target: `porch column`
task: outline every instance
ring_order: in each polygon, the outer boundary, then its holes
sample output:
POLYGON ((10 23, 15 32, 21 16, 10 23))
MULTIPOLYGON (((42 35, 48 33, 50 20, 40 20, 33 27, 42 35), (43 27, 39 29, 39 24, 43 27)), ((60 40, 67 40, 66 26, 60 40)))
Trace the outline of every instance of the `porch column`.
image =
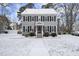
POLYGON ((58 34, 57 29, 57 25, 56 28, 56 34, 58 34))
POLYGON ((37 36, 37 25, 36 27, 36 38, 37 36))
POLYGON ((42 27, 42 38, 43 36, 43 25, 42 27))

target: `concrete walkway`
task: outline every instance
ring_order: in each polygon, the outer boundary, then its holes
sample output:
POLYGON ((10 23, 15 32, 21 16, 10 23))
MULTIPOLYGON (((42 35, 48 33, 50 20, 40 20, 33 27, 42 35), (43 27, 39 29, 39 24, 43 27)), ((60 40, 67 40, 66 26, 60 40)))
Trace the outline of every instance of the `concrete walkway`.
POLYGON ((43 42, 43 39, 42 41, 40 37, 39 39, 34 39, 32 43, 31 44, 31 49, 29 53, 29 56, 49 56, 48 50, 46 48, 43 42))

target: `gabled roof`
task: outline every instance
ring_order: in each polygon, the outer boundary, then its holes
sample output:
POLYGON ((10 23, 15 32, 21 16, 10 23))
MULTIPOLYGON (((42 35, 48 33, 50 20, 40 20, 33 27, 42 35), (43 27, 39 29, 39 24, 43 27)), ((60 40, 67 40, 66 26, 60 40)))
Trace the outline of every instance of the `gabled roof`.
POLYGON ((21 13, 22 15, 25 14, 57 14, 57 12, 53 9, 26 9, 25 11, 21 13))

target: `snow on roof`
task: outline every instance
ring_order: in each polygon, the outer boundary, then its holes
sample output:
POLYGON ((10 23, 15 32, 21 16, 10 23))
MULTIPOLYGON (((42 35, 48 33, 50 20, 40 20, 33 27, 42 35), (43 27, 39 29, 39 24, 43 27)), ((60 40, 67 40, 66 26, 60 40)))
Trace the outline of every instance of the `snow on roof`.
POLYGON ((57 14, 57 12, 53 9, 26 9, 25 11, 20 14, 57 14))

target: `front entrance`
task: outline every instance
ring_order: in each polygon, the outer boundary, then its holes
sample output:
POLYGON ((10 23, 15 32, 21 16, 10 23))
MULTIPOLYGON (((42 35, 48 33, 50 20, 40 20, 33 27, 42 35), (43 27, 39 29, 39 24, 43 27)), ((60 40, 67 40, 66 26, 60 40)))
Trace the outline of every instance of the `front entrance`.
POLYGON ((38 38, 42 38, 43 36, 43 26, 36 26, 36 37, 38 38))
POLYGON ((44 23, 39 21, 37 22, 36 23, 36 37, 38 38, 42 38, 43 36, 43 29, 44 23))
POLYGON ((40 33, 41 35, 42 31, 42 26, 37 26, 37 33, 40 33))

